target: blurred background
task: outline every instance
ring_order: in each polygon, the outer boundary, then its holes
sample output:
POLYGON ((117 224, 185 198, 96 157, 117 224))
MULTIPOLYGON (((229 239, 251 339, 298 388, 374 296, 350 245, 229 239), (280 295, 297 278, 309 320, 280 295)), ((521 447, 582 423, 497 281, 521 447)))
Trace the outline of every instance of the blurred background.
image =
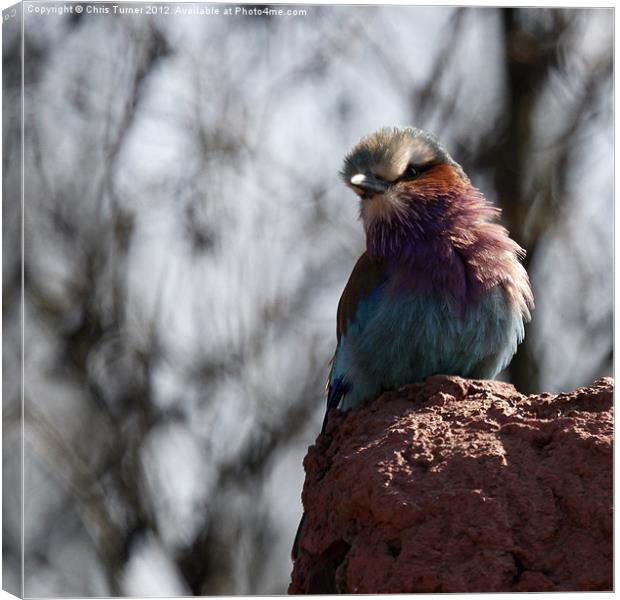
MULTIPOLYGON (((34 596, 285 594, 291 569, 289 552, 301 510, 302 459, 319 430, 324 408, 323 388, 335 342, 335 317, 338 298, 364 245, 356 198, 338 179, 342 158, 361 136, 385 125, 414 125, 434 132, 481 190, 503 210, 503 222, 526 250, 537 306, 523 344, 504 377, 524 393, 568 391, 612 372, 613 10, 338 6, 290 6, 298 15, 242 16, 206 15, 169 15, 38 14, 27 9, 44 3, 25 4, 25 269, 25 595, 34 596)), ((4 580, 9 587, 18 585, 20 550, 20 371, 19 104, 21 75, 19 30, 4 26, 4 356, 4 580)), ((208 5, 182 5, 196 11, 208 5)))

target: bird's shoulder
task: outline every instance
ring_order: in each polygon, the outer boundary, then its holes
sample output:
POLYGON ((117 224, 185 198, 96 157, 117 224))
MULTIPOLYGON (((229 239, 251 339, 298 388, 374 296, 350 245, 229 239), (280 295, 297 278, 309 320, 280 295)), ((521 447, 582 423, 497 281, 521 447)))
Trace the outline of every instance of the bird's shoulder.
POLYGON ((360 257, 354 267, 340 299, 337 314, 337 336, 339 341, 351 322, 355 321, 361 302, 367 299, 385 284, 388 278, 387 261, 372 259, 365 251, 360 257))

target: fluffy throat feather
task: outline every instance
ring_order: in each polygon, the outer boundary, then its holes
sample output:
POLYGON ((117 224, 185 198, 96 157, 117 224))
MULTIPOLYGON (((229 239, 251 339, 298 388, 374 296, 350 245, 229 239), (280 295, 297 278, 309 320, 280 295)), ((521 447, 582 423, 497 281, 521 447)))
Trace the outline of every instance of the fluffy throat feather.
POLYGON ((398 287, 413 287, 422 292, 435 293, 439 292, 452 298, 460 308, 480 298, 486 291, 498 284, 503 284, 511 300, 515 302, 525 317, 529 317, 529 309, 533 304, 527 275, 519 259, 525 254, 522 248, 510 238, 506 229, 495 222, 501 211, 490 204, 474 187, 464 193, 444 194, 418 201, 403 202, 398 208, 382 218, 375 213, 376 218, 365 219, 368 255, 374 260, 385 261, 400 274, 396 279, 398 287))
MULTIPOLYGON (((445 192, 424 197, 408 198, 403 194, 393 194, 362 201, 361 215, 366 231, 368 253, 375 259, 385 259, 408 262, 415 259, 417 255, 430 245, 438 249, 448 243, 461 247, 471 242, 491 223, 497 220, 500 210, 492 206, 473 186, 466 193, 451 193, 445 192)), ((496 235, 502 237, 501 232, 497 231, 496 235)))

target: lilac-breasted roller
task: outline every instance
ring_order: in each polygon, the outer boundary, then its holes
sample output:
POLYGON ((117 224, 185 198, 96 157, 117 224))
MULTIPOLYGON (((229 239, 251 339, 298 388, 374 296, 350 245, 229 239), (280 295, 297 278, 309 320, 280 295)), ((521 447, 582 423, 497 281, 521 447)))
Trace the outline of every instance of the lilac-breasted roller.
MULTIPOLYGON (((417 128, 386 128, 363 138, 346 157, 341 173, 345 182, 360 198, 360 212, 366 236, 366 250, 356 263, 339 302, 337 314, 337 345, 327 386, 327 407, 322 432, 331 408, 351 409, 375 398, 383 392, 424 380, 434 374, 448 374, 471 378, 492 379, 508 365, 524 335, 524 323, 528 321, 534 304, 528 276, 519 259, 525 254, 522 248, 510 238, 506 229, 495 222, 500 214, 471 183, 465 172, 433 137, 417 128)), ((303 519, 292 552, 296 555, 303 519)))

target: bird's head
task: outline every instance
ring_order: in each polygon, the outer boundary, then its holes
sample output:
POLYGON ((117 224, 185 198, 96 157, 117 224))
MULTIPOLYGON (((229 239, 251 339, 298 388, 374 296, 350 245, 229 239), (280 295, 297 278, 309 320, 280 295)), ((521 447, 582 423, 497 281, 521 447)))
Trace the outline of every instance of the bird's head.
POLYGON ((525 319, 529 319, 529 310, 533 303, 527 274, 517 258, 525 255, 523 249, 509 237, 506 229, 495 222, 501 211, 486 200, 472 184, 462 169, 432 135, 415 128, 402 128, 385 128, 361 139, 345 159, 341 173, 346 183, 361 199, 361 214, 366 233, 366 250, 371 259, 393 261, 414 268, 416 277, 402 280, 403 285, 411 286, 413 279, 420 290, 439 290, 451 297, 462 307, 467 299, 474 299, 503 281, 510 299, 518 306, 525 319))
POLYGON ((431 134, 412 127, 402 128, 385 128, 361 139, 345 159, 341 173, 345 182, 361 199, 361 214, 367 233, 375 225, 385 226, 407 223, 414 226, 417 214, 422 221, 427 217, 432 204, 439 198, 446 198, 465 191, 471 187, 469 180, 461 168, 431 134))

